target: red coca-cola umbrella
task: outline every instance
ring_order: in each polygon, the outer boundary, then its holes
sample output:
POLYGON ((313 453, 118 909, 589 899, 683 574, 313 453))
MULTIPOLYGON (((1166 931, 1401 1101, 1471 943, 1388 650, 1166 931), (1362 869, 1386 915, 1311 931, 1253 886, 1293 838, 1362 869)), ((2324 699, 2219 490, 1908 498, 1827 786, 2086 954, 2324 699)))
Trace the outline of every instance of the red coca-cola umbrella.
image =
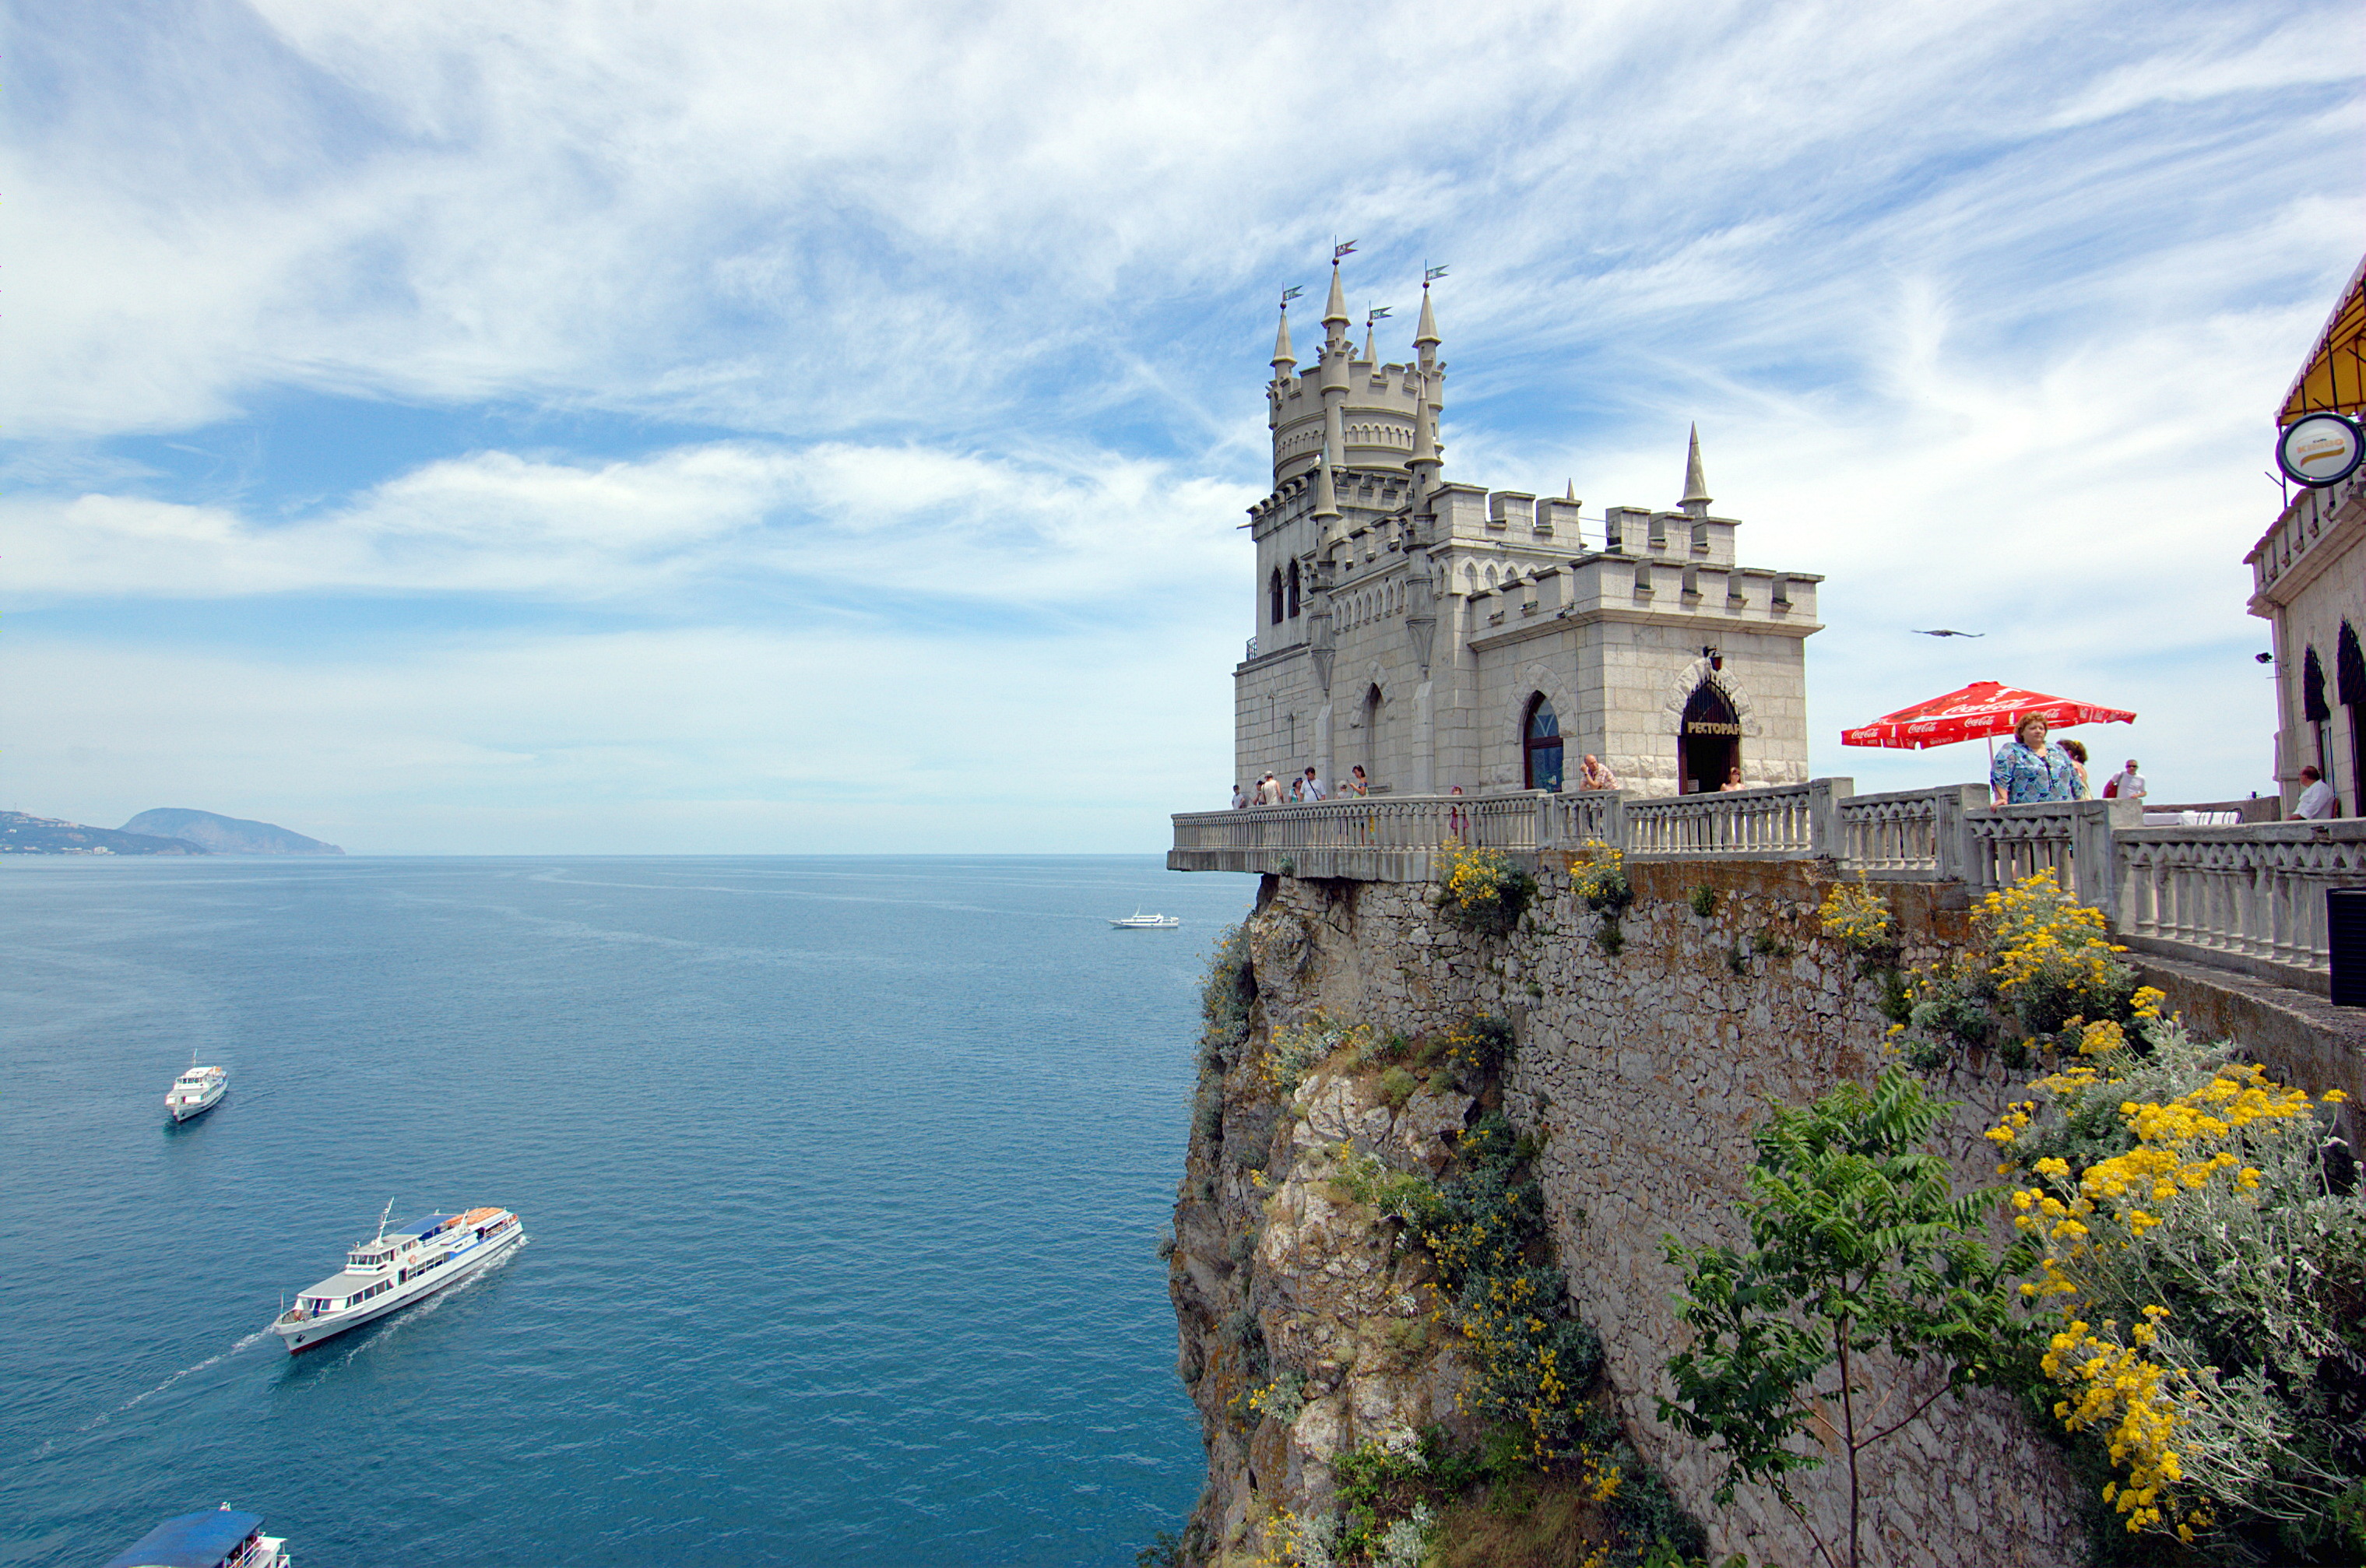
POLYGON ((1842 731, 1842 743, 1852 746, 1920 749, 2012 733, 2021 720, 2034 715, 2045 718, 2051 729, 2099 722, 2134 722, 2136 714, 1990 682, 1976 682, 1959 690, 1892 713, 1861 728, 1842 731))

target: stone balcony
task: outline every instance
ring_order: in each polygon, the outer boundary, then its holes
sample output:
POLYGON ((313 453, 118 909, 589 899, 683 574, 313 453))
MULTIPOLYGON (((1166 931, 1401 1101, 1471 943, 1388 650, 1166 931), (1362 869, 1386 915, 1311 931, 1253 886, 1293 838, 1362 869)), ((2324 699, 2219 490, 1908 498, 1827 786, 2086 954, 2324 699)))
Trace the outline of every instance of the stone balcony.
POLYGON ((1431 881, 1446 844, 1499 850, 1529 863, 1600 841, 1639 862, 1812 860, 1870 880, 1959 883, 1970 897, 2048 868, 2080 899, 2103 910, 2121 942, 2145 953, 2246 972, 2278 986, 2325 995, 2330 972, 2325 891, 2366 884, 2366 820, 2145 827, 2137 802, 2086 801, 1991 808, 1980 785, 1859 795, 1845 777, 1790 786, 1648 799, 1619 792, 1391 796, 1176 815, 1168 868, 1380 882, 1431 881))

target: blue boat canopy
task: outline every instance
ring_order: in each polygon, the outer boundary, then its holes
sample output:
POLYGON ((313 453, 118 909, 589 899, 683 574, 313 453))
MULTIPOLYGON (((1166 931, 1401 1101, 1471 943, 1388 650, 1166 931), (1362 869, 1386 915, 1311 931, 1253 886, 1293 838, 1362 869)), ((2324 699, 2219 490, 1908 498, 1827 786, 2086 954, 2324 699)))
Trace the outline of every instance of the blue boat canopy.
POLYGON ((104 1568, 218 1568, 246 1538, 260 1529, 264 1520, 260 1515, 226 1508, 175 1517, 162 1523, 134 1545, 108 1561, 104 1568))
POLYGON ((455 1215, 435 1213, 414 1224, 406 1225, 395 1234, 415 1237, 422 1237, 455 1219, 455 1215))

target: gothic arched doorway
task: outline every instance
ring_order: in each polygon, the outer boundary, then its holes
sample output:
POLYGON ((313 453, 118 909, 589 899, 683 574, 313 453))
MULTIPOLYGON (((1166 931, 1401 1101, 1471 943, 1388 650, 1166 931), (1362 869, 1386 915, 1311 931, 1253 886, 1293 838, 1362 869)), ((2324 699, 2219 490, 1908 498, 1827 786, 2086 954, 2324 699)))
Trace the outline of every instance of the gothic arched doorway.
POLYGON ((1539 693, 1531 699, 1524 727, 1524 780, 1526 788, 1554 791, 1561 789, 1563 745, 1556 713, 1549 700, 1539 693))
POLYGON ((1731 702, 1714 682, 1705 680, 1694 690, 1683 712, 1679 739, 1680 794, 1718 791, 1741 764, 1741 726, 1731 702))

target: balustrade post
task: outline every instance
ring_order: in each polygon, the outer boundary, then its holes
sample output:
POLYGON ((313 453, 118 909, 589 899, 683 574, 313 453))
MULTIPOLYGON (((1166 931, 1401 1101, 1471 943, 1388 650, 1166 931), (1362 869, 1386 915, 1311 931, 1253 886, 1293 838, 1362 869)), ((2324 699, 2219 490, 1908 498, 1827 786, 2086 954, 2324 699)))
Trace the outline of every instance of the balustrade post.
POLYGON ((1837 802, 1854 794, 1853 777, 1830 777, 1808 782, 1808 853, 1815 857, 1843 859, 1846 852, 1837 802))
POLYGON ((1558 798, 1552 792, 1538 790, 1535 799, 1533 840, 1536 850, 1542 851, 1558 846, 1558 798))
POLYGON ((1965 784, 1936 793, 1932 826, 1936 874, 1942 878, 1973 882, 1974 846, 1967 819, 1969 813, 1986 808, 1991 796, 1989 788, 1976 784, 1965 784))

